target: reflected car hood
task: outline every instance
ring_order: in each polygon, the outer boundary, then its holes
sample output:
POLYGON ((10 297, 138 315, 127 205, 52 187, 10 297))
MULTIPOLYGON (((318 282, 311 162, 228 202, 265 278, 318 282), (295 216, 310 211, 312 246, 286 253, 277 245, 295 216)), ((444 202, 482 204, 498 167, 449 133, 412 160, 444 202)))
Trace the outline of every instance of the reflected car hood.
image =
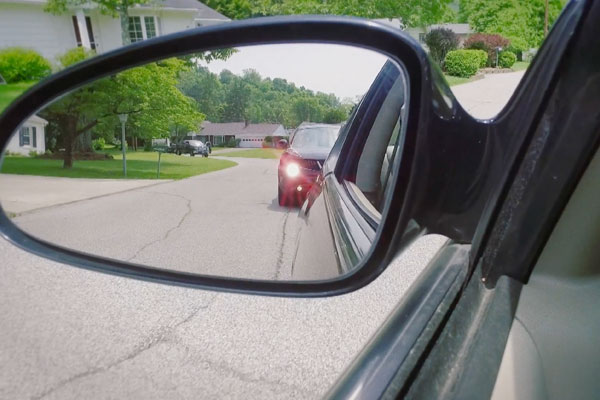
POLYGON ((296 148, 292 147, 287 150, 287 152, 298 157, 305 159, 319 160, 324 161, 327 157, 331 149, 320 147, 310 147, 296 148))

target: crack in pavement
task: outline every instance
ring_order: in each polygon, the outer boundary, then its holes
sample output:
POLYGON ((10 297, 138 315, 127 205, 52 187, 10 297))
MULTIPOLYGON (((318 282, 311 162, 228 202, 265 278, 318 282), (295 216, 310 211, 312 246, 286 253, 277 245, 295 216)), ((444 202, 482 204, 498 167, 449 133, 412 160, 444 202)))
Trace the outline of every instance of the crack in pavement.
POLYGON ((201 358, 197 360, 201 363, 207 364, 211 370, 219 370, 228 372, 240 381, 248 383, 264 383, 270 385, 275 385, 279 387, 288 387, 306 395, 302 397, 303 398, 315 398, 319 396, 308 395, 306 389, 297 386, 288 382, 284 382, 280 379, 273 380, 265 378, 252 376, 252 373, 239 370, 224 362, 215 361, 210 359, 201 358))
POLYGON ((286 229, 288 218, 290 214, 289 209, 285 214, 283 218, 282 228, 281 235, 281 240, 279 246, 278 255, 276 263, 276 269, 275 273, 273 277, 274 280, 279 280, 280 275, 283 262, 284 253, 283 250, 285 244, 286 234, 286 229))
POLYGON ((107 371, 125 362, 133 359, 167 339, 176 329, 190 321, 193 318, 203 309, 208 309, 214 302, 220 293, 215 293, 206 305, 198 306, 186 317, 172 326, 162 326, 144 341, 136 346, 133 351, 118 359, 106 365, 102 366, 94 367, 83 372, 74 375, 57 383, 52 387, 38 395, 30 397, 31 400, 39 400, 49 395, 57 390, 78 380, 100 373, 107 371))
POLYGON ((160 238, 152 241, 144 245, 136 251, 134 255, 126 259, 126 261, 131 261, 135 259, 142 251, 155 244, 167 239, 172 232, 177 229, 181 227, 186 218, 191 214, 192 210, 191 204, 191 200, 190 200, 183 196, 169 193, 149 191, 142 191, 148 193, 160 194, 168 196, 180 198, 186 202, 187 210, 185 214, 181 218, 179 222, 173 227, 167 230, 165 234, 160 238))

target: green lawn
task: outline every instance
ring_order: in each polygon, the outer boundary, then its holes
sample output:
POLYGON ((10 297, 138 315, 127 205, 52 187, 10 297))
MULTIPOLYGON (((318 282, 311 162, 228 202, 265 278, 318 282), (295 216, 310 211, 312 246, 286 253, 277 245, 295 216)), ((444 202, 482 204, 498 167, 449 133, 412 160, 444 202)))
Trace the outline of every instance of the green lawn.
POLYGON ((530 63, 531 62, 520 61, 518 61, 510 68, 516 71, 526 70, 529 67, 530 63))
MULTIPOLYGON (((83 161, 75 161, 72 169, 61 168, 64 161, 24 157, 5 157, 1 170, 2 173, 81 178, 101 178, 118 179, 122 178, 122 159, 120 155, 115 154, 115 160, 83 161)), ((180 179, 223 169, 235 166, 237 163, 230 161, 199 157, 179 156, 172 154, 162 154, 160 179, 180 179)), ((127 157, 127 177, 131 179, 156 179, 158 152, 139 152, 128 152, 127 157)), ((110 153, 117 153, 115 150, 110 153)))
POLYGON ((25 90, 37 82, 21 82, 17 83, 0 85, 0 113, 15 99, 25 91, 25 90))
POLYGON ((449 86, 453 86, 466 83, 471 81, 474 79, 472 78, 465 78, 447 75, 444 75, 447 81, 449 86))
POLYGON ((216 156, 233 157, 250 158, 273 159, 277 159, 282 155, 282 150, 277 149, 265 148, 258 148, 254 149, 235 151, 213 154, 216 156))

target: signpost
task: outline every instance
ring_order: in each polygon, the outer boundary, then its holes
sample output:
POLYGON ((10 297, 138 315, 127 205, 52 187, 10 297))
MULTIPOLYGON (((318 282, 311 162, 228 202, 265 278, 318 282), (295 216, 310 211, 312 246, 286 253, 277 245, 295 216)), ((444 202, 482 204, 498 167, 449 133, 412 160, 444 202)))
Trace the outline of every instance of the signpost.
POLYGON ((158 155, 157 173, 157 179, 159 179, 160 173, 160 169, 161 155, 164 151, 165 150, 159 148, 157 149, 158 155))
POLYGON ((127 145, 125 133, 125 125, 127 121, 128 117, 128 114, 119 114, 119 120, 121 121, 122 131, 122 135, 121 144, 122 148, 123 170, 123 175, 126 179, 127 176, 126 159, 126 153, 127 145))
POLYGON ((169 139, 152 139, 152 147, 154 151, 158 152, 157 174, 157 179, 161 178, 160 177, 160 169, 161 157, 162 153, 168 152, 169 146, 170 144, 169 139))
POLYGON ((496 68, 500 67, 499 66, 499 53, 504 49, 501 47, 497 47, 496 50, 496 68))

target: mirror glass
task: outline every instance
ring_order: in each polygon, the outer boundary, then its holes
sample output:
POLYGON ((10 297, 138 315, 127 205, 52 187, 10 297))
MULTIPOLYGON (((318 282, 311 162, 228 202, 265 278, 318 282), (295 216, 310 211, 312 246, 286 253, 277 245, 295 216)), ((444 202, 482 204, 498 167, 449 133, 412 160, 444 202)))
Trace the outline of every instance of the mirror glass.
POLYGON ((398 66, 379 53, 347 46, 314 43, 251 46, 198 53, 153 62, 104 77, 64 95, 25 120, 4 149, 0 177, 0 201, 3 211, 18 227, 39 239, 78 251, 152 267, 205 275, 266 280, 313 280, 330 279, 351 271, 369 247, 370 234, 365 242, 356 221, 345 221, 346 229, 340 227, 341 216, 350 217, 347 200, 377 216, 381 213, 393 166, 400 154, 407 82, 398 66), (360 128, 369 135, 362 157, 357 153, 357 177, 345 177, 345 185, 327 188, 328 198, 323 200, 324 186, 331 184, 319 174, 332 147, 344 139, 344 132, 356 132, 357 120, 370 120, 369 126, 360 128), (375 109, 367 107, 363 98, 372 98, 375 109), (349 257, 347 248, 356 247, 349 257))

